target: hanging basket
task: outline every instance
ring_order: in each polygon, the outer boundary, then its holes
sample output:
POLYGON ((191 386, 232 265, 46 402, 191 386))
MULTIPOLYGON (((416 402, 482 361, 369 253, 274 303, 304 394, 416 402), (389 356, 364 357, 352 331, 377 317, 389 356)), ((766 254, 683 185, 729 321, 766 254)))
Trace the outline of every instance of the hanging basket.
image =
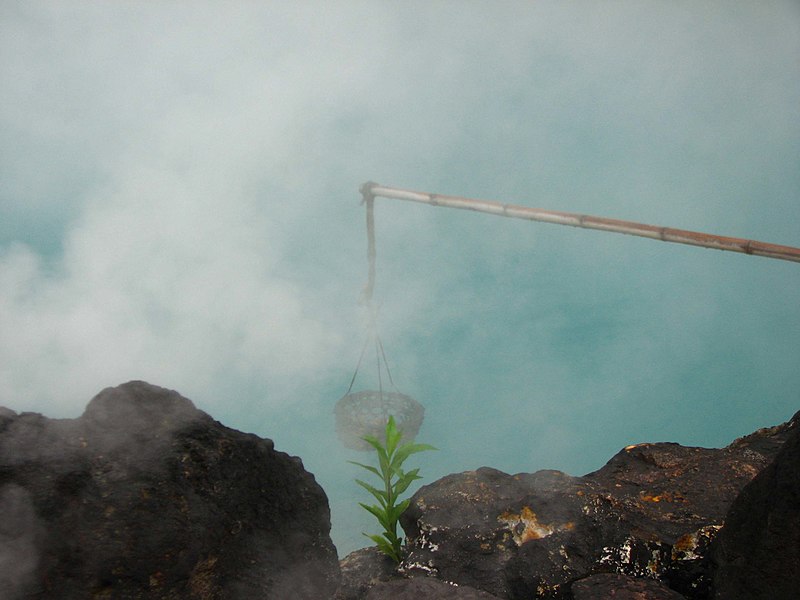
POLYGON ((371 390, 345 394, 337 403, 335 407, 336 426, 339 439, 347 448, 364 451, 372 450, 372 446, 362 439, 365 436, 372 436, 380 440, 385 439, 385 428, 390 416, 393 416, 399 430, 403 432, 402 443, 410 442, 416 437, 424 417, 424 407, 409 396, 401 393, 371 390))

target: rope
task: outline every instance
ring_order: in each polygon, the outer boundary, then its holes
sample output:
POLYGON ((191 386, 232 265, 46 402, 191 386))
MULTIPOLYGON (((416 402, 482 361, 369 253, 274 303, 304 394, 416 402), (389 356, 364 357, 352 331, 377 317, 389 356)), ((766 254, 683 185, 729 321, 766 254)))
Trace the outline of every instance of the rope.
POLYGON ((389 380, 389 382, 394 389, 398 391, 393 381, 390 369, 389 368, 389 364, 385 354, 384 348, 379 336, 376 336, 378 346, 379 346, 380 350, 389 380))
POLYGON ((360 190, 362 194, 362 204, 366 203, 366 214, 367 236, 368 246, 367 251, 368 265, 368 281, 364 291, 362 301, 366 304, 371 305, 374 290, 376 263, 375 234, 374 211, 374 196, 371 190, 374 183, 368 182, 362 186, 360 190))
POLYGON ((383 389, 381 372, 380 355, 378 352, 378 348, 379 342, 377 335, 376 334, 375 338, 376 362, 378 382, 379 396, 382 402, 383 400, 383 389))
POLYGON ((382 397, 383 391, 383 384, 382 371, 385 369, 389 384, 395 391, 399 391, 393 379, 382 341, 377 331, 377 318, 376 311, 371 310, 371 316, 368 333, 365 339, 356 367, 345 395, 350 394, 355 382, 368 347, 372 341, 374 344, 376 361, 379 392, 382 397))
POLYGON ((373 304, 373 297, 376 274, 376 255, 374 209, 374 196, 372 192, 372 186, 377 185, 372 182, 367 182, 361 186, 362 204, 366 204, 366 208, 368 275, 368 281, 362 296, 362 303, 367 305, 370 315, 369 330, 362 349, 358 362, 345 396, 351 392, 370 341, 374 341, 375 349, 379 392, 382 398, 383 392, 381 358, 390 384, 397 391, 393 380, 384 348, 377 329, 377 313, 373 304))
POLYGON ((363 347, 354 372, 349 386, 345 395, 347 395, 351 392, 363 359, 369 340, 369 336, 365 340, 363 347))

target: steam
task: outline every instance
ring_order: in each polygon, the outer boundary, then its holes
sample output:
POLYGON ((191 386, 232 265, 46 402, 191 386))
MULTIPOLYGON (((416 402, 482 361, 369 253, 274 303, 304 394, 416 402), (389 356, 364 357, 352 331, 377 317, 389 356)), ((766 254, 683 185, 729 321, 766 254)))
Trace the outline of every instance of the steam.
MULTIPOLYGON (((366 279, 365 234, 357 187, 367 179, 408 188, 499 200, 796 245, 798 181, 800 15, 794 2, 644 5, 639 2, 570 6, 552 3, 490 5, 347 3, 325 11, 310 6, 206 5, 190 12, 180 5, 27 3, 0 8, 0 144, 0 406, 76 417, 99 388, 138 378, 178 390, 225 424, 276 438, 277 445, 300 455, 334 498, 347 497, 336 447, 332 410, 355 366, 364 328, 357 300, 366 279)), ((421 438, 445 449, 436 456, 438 473, 488 464, 509 471, 550 467, 585 473, 635 437, 712 445, 786 418, 796 410, 799 314, 791 300, 800 294, 797 266, 544 225, 500 222, 489 217, 377 200, 379 325, 397 384, 428 408, 421 438)))
POLYGON ((0 485, 0 514, 4 515, 0 522, 0 592, 4 598, 17 598, 29 584, 38 565, 39 557, 37 546, 37 538, 41 537, 43 528, 36 515, 29 493, 23 488, 14 484, 0 485))

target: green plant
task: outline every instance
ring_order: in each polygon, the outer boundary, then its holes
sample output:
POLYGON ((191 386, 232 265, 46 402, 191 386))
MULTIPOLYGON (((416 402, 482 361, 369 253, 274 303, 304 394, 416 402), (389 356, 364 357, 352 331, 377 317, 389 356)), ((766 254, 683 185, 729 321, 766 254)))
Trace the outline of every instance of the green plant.
POLYGON ((374 448, 377 453, 379 468, 352 461, 348 461, 365 469, 377 476, 382 481, 382 490, 356 478, 356 483, 365 489, 377 499, 378 504, 368 505, 364 503, 358 503, 376 518, 383 528, 382 534, 376 535, 364 534, 377 544, 381 551, 392 558, 398 564, 401 560, 401 539, 397 534, 398 520, 410 503, 409 498, 398 502, 400 495, 404 493, 412 482, 421 478, 418 474, 418 468, 405 472, 401 467, 409 456, 419 452, 437 449, 430 445, 410 443, 399 445, 403 432, 397 428, 394 418, 390 416, 385 429, 385 438, 383 442, 372 436, 366 436, 362 438, 374 448))

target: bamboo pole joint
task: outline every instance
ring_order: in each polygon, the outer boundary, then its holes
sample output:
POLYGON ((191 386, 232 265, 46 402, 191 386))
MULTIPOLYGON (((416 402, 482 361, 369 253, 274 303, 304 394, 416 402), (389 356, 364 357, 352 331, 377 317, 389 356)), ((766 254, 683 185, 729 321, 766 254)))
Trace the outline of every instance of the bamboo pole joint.
POLYGON ((501 216, 644 237, 662 241, 703 247, 795 262, 800 262, 800 248, 752 240, 718 235, 581 214, 541 209, 494 201, 459 197, 387 187, 370 181, 361 185, 362 203, 366 202, 369 210, 375 197, 380 197, 410 201, 436 206, 476 211, 501 216))

